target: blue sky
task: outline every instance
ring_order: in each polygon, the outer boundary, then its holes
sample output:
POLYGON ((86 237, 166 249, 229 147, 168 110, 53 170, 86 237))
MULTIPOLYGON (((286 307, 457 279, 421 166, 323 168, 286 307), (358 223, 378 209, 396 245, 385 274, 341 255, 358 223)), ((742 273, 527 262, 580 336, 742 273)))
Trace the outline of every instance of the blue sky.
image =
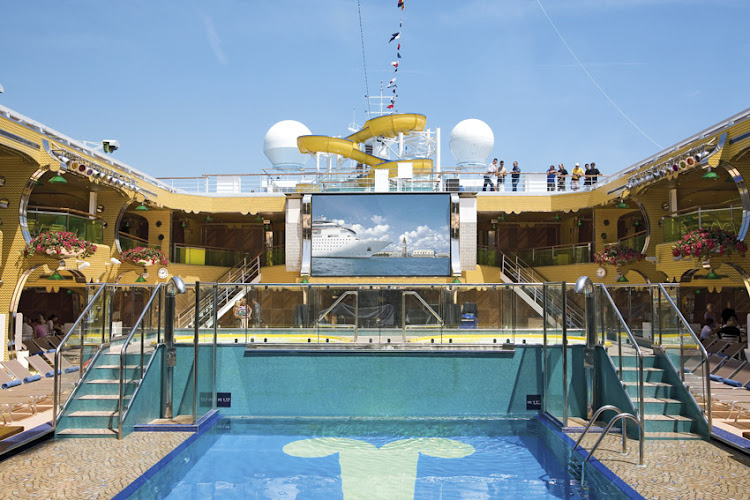
POLYGON ((388 251, 402 250, 403 237, 406 236, 408 250, 425 249, 446 252, 450 251, 449 219, 450 199, 448 195, 442 194, 412 195, 384 194, 363 196, 359 195, 314 195, 312 199, 313 218, 317 221, 321 216, 353 229, 361 239, 373 239, 392 242, 384 249, 388 251))
MULTIPOLYGON (((118 2, 71 0, 65 2, 0 0, 3 24, 0 34, 0 83, 5 87, 0 103, 82 141, 117 138, 122 146, 114 157, 156 177, 200 175, 204 173, 259 173, 270 166, 262 151, 264 134, 277 120, 300 120, 318 135, 345 135, 354 115, 360 125, 365 119, 365 83, 356 0, 177 1, 135 0, 118 2)), ((488 123, 496 135, 493 156, 519 163, 525 172, 542 171, 551 163, 596 162, 603 173, 613 173, 661 150, 635 128, 604 98, 562 43, 535 0, 405 0, 398 110, 426 114, 429 126, 443 129, 443 166, 455 164, 447 143, 450 131, 462 119, 477 118, 488 123)), ((748 0, 541 0, 550 17, 596 82, 652 140, 664 148, 748 107, 747 89, 750 73, 750 38, 745 35, 750 6, 748 0)), ((389 35, 398 30, 399 13, 395 0, 361 0, 369 89, 374 95, 379 82, 392 78, 393 44, 387 44, 389 35)))

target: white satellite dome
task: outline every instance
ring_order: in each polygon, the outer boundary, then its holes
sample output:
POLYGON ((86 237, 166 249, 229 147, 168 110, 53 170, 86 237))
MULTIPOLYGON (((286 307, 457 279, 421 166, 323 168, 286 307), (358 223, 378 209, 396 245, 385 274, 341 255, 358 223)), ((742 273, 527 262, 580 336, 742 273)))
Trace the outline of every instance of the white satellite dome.
POLYGON ((308 159, 308 155, 300 153, 297 143, 298 136, 311 135, 311 131, 303 124, 294 120, 283 120, 270 127, 264 138, 264 153, 275 168, 299 168, 303 166, 308 159))
POLYGON ((494 147, 494 135, 491 128, 483 121, 476 119, 467 119, 460 122, 451 130, 449 143, 451 152, 456 160, 458 166, 481 165, 486 165, 488 158, 494 147))

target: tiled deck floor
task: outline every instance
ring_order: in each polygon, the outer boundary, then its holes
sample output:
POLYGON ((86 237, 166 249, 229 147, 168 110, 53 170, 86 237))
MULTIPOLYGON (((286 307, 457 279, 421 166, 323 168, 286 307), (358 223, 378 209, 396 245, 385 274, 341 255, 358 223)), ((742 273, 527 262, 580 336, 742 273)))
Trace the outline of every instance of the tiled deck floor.
MULTIPOLYGON (((677 441, 673 440, 646 440, 645 445, 645 467, 638 467, 638 440, 628 440, 628 454, 621 455, 621 435, 607 436, 595 455, 602 463, 647 499, 697 499, 711 500, 750 499, 750 457, 738 452, 700 440, 677 441)), ((582 444, 586 450, 591 450, 600 434, 586 435, 582 444)), ((570 434, 575 441, 581 434, 570 434)))
POLYGON ((0 463, 0 499, 109 499, 118 493, 186 439, 191 433, 167 432, 143 432, 132 434, 125 439, 63 439, 49 440, 34 448, 23 452, 0 463))
MULTIPOLYGON (((143 473, 188 437, 189 433, 148 433, 134 433, 122 441, 111 439, 65 439, 51 440, 0 463, 0 499, 68 499, 111 498, 143 473)), ((648 499, 750 499, 750 457, 700 440, 680 441, 646 440, 646 467, 638 467, 638 442, 630 439, 627 455, 620 455, 621 437, 614 435, 607 437, 596 456, 611 470, 648 499)), ((594 434, 586 437, 583 444, 589 450, 599 436, 594 434)), ((570 434, 576 440, 578 434, 570 434)))

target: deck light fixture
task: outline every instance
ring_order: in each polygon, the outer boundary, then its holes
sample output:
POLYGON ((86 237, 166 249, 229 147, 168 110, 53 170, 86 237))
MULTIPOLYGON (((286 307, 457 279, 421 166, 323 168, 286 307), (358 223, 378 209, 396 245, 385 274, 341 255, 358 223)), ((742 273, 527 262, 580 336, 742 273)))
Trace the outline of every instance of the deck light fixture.
POLYGON ((621 283, 629 282, 630 281, 626 278, 624 274, 622 274, 617 278, 616 282, 621 283))
POLYGON ((46 279, 51 280, 57 281, 60 280, 64 280, 65 278, 60 274, 58 270, 55 270, 53 274, 52 274, 46 279))
POLYGON ((720 176, 710 168, 709 167, 705 174, 703 174, 702 179, 707 180, 717 180, 720 176))
POLYGON ((706 274, 705 279, 709 279, 714 280, 720 279, 720 277, 719 275, 715 273, 713 269, 711 269, 707 275, 706 274))
POLYGON ((67 184, 67 180, 59 173, 58 173, 48 181, 51 184, 67 184))
POLYGON ((137 211, 148 211, 148 207, 143 203, 145 202, 141 202, 141 204, 137 207, 134 209, 137 211))
POLYGON ((620 209, 624 209, 629 208, 628 204, 623 200, 621 199, 619 203, 616 206, 616 208, 620 209))

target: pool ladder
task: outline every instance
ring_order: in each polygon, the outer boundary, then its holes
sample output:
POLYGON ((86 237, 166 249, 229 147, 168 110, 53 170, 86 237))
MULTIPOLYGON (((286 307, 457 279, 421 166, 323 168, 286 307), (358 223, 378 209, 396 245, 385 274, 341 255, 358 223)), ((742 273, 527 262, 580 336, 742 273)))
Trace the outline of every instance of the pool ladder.
POLYGON ((622 452, 627 453, 627 441, 626 432, 627 420, 632 420, 639 426, 639 465, 644 466, 644 425, 634 414, 623 412, 616 406, 612 405, 606 405, 601 407, 597 410, 576 442, 571 452, 577 448, 593 424, 602 412, 609 410, 618 412, 610 421, 590 452, 583 462, 584 463, 591 459, 597 449, 616 421, 623 420, 622 429, 622 452))

